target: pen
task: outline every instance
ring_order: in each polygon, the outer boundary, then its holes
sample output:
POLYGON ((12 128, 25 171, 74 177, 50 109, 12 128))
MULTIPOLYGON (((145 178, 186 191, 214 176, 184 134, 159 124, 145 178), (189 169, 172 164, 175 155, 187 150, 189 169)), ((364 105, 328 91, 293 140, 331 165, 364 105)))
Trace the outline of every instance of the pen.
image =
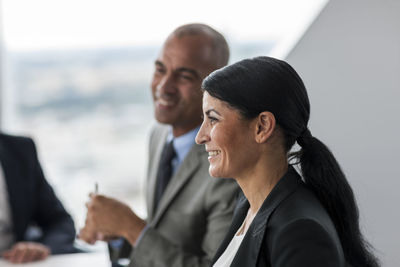
POLYGON ((95 188, 94 193, 97 194, 98 194, 98 182, 95 182, 95 188))

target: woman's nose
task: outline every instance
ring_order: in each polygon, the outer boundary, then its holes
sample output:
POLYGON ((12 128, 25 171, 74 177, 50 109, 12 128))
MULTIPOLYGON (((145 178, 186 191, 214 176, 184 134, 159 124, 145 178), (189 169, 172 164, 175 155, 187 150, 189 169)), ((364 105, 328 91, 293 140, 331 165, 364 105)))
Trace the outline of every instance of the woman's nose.
POLYGON ((198 145, 200 145, 205 144, 208 140, 209 142, 209 135, 208 135, 206 127, 204 126, 204 122, 203 122, 196 136, 195 140, 198 145))

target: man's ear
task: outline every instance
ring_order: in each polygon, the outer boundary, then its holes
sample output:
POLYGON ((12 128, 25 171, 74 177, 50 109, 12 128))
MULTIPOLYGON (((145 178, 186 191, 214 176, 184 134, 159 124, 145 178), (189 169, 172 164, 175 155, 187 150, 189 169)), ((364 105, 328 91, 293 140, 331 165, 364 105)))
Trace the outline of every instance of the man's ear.
POLYGON ((276 122, 275 117, 271 112, 265 111, 259 114, 256 120, 256 126, 255 139, 257 143, 265 143, 269 138, 272 134, 275 129, 276 125, 276 122))

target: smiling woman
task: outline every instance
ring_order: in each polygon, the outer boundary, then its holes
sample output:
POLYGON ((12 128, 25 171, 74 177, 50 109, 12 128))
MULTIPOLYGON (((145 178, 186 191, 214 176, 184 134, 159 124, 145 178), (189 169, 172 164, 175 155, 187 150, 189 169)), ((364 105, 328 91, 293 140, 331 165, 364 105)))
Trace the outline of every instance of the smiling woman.
POLYGON ((310 113, 310 105, 307 92, 301 79, 293 68, 283 61, 268 57, 259 57, 244 60, 211 73, 203 82, 204 95, 203 104, 204 120, 196 138, 197 144, 204 144, 209 154, 210 174, 216 177, 233 177, 242 189, 244 195, 239 200, 231 227, 214 260, 214 267, 241 266, 311 266, 343 267, 347 265, 377 267, 378 263, 360 232, 358 217, 358 210, 352 190, 336 159, 325 145, 311 134, 308 125, 310 113), (301 166, 302 179, 295 169, 289 163, 289 157, 295 157, 301 166), (296 153, 288 154, 296 141, 302 149, 296 153))
POLYGON ((203 125, 198 135, 197 143, 205 143, 205 147, 209 155, 208 159, 210 163, 209 171, 211 176, 216 177, 236 177, 239 181, 240 177, 244 177, 251 166, 260 159, 257 152, 259 148, 256 141, 251 138, 253 130, 254 121, 243 120, 240 112, 230 107, 227 103, 210 96, 206 91, 203 98, 203 107, 205 118, 203 125))

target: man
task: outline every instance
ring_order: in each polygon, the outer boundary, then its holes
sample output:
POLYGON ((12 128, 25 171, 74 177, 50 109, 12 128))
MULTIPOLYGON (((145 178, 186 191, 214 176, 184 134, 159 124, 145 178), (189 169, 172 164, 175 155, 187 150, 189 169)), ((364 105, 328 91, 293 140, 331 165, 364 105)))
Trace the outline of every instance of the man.
POLYGON ((37 155, 35 146, 32 140, 28 138, 0 134, 0 251, 3 258, 14 263, 21 263, 45 259, 50 254, 54 254, 75 252, 73 245, 75 237, 75 230, 73 221, 62 205, 45 179, 37 155), (35 226, 36 231, 30 231, 31 226, 35 226), (29 234, 36 232, 36 235, 29 234))
POLYGON ((202 24, 189 24, 177 28, 166 40, 155 64, 155 70, 151 86, 153 96, 155 118, 160 124, 155 127, 150 138, 150 144, 147 189, 147 205, 148 217, 146 221, 142 220, 127 206, 116 200, 99 195, 92 195, 89 204, 86 224, 80 234, 81 238, 89 242, 94 242, 98 239, 106 239, 111 236, 123 236, 134 248, 131 257, 131 266, 139 267, 164 266, 208 266, 230 224, 238 186, 230 179, 214 179, 209 176, 207 154, 203 147, 195 145, 194 139, 202 121, 202 102, 201 81, 211 72, 227 64, 229 56, 228 46, 223 36, 210 27, 202 24), (164 173, 170 173, 170 181, 165 182, 162 177, 169 177, 164 173), (168 153, 170 157, 169 164, 164 164, 168 153))

